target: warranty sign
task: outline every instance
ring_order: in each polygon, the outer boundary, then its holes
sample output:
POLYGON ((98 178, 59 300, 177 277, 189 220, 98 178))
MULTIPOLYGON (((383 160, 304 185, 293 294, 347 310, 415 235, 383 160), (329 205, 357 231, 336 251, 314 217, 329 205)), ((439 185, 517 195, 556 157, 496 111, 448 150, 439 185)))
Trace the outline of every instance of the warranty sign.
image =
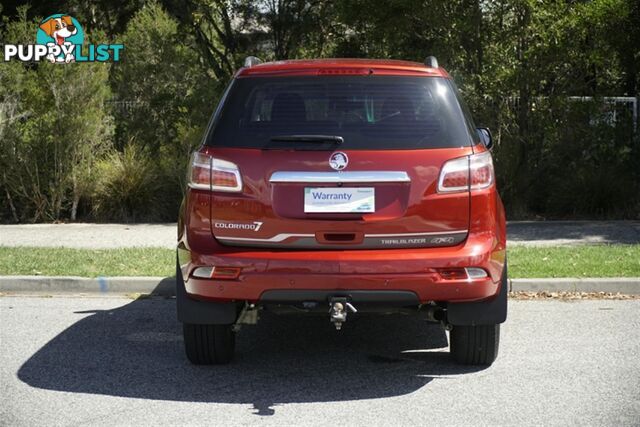
POLYGON ((375 189, 371 187, 343 188, 310 188, 306 187, 304 197, 304 213, 371 213, 375 211, 375 189))

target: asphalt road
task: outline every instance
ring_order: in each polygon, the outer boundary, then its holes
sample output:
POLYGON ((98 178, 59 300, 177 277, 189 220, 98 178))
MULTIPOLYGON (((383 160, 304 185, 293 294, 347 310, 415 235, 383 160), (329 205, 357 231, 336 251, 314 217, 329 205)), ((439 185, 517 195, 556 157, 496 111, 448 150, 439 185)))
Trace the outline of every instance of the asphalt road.
POLYGON ((446 336, 441 329, 411 317, 369 318, 350 319, 341 332, 333 331, 327 319, 265 316, 257 326, 244 328, 238 338, 238 356, 234 364, 221 367, 194 367, 184 358, 179 325, 174 320, 174 301, 160 298, 133 301, 120 298, 32 298, 0 297, 0 425, 94 425, 182 424, 227 426, 253 424, 284 425, 394 425, 491 424, 514 425, 636 425, 640 424, 640 301, 511 301, 510 319, 503 327, 501 355, 489 369, 465 368, 451 363, 446 352, 446 336))
MULTIPOLYGON (((0 246, 59 247, 86 248, 155 247, 176 248, 176 224, 99 224, 73 223, 71 224, 38 224, 0 225, 0 246)), ((531 245, 542 246, 588 244, 640 244, 640 221, 517 221, 508 223, 508 244, 513 245, 531 245)))
POLYGON ((74 223, 70 224, 30 224, 0 225, 0 246, 61 247, 96 249, 107 249, 127 247, 156 247, 175 248, 177 239, 177 227, 176 223, 158 224, 109 224, 74 223))

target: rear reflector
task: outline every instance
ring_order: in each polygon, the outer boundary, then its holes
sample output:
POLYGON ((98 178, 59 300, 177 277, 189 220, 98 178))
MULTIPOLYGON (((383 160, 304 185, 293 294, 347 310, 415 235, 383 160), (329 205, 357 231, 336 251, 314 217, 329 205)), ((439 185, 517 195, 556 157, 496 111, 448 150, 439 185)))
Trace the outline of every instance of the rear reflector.
POLYGON ((468 267, 466 268, 452 268, 438 269, 439 275, 445 280, 470 280, 483 279, 488 277, 487 273, 484 269, 475 267, 468 267))
POLYGON ((241 271, 241 267, 222 267, 218 266, 216 267, 198 267, 192 272, 192 277, 199 278, 222 280, 233 280, 238 278, 241 271))
POLYGON ((197 189, 214 191, 235 192, 240 192, 242 189, 242 181, 238 166, 231 162, 214 158, 214 157, 196 151, 191 158, 190 167, 188 175, 188 183, 189 187, 197 189))
POLYGON ((213 279, 220 279, 233 280, 239 277, 241 271, 241 267, 215 267, 213 273, 211 277, 213 279))
POLYGON ((443 165, 438 182, 437 190, 439 193, 456 192, 485 189, 490 186, 494 180, 494 169, 490 152, 485 152, 450 160, 443 165))
POLYGON ((448 268, 446 269, 438 269, 438 272, 441 277, 446 280, 466 280, 468 277, 466 272, 464 268, 448 268))

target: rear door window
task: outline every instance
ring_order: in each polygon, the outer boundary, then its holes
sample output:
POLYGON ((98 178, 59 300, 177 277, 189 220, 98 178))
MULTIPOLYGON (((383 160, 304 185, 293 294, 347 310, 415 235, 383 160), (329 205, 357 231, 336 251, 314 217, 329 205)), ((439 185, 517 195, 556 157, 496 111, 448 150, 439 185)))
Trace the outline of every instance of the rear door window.
POLYGON ((339 136, 344 139, 340 149, 407 149, 456 147, 469 146, 471 141, 466 122, 453 89, 447 79, 431 77, 384 76, 307 76, 303 77, 263 77, 239 78, 234 81, 220 113, 207 139, 207 145, 244 148, 281 148, 322 149, 322 145, 296 141, 274 142, 273 137, 287 135, 320 135, 339 136))

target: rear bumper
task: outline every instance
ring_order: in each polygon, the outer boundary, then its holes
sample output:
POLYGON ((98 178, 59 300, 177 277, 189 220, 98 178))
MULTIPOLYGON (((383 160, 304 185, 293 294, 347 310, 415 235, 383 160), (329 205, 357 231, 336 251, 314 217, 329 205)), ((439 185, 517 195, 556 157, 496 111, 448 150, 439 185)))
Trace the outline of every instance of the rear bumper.
POLYGON ((409 296, 406 300, 420 304, 430 301, 459 302, 481 301, 492 298, 499 293, 505 258, 505 245, 494 233, 469 234, 465 241, 459 245, 445 248, 333 251, 240 251, 219 254, 198 254, 184 248, 179 250, 179 258, 187 294, 192 298, 201 300, 261 302, 273 295, 303 295, 293 291, 309 291, 309 295, 342 295, 357 294, 366 298, 374 297, 382 302, 387 294, 390 302, 400 293, 409 296), (242 272, 236 280, 218 280, 194 278, 192 274, 194 269, 203 266, 242 267, 242 272), (488 278, 476 280, 444 280, 437 272, 437 268, 482 267, 490 274, 488 278))

